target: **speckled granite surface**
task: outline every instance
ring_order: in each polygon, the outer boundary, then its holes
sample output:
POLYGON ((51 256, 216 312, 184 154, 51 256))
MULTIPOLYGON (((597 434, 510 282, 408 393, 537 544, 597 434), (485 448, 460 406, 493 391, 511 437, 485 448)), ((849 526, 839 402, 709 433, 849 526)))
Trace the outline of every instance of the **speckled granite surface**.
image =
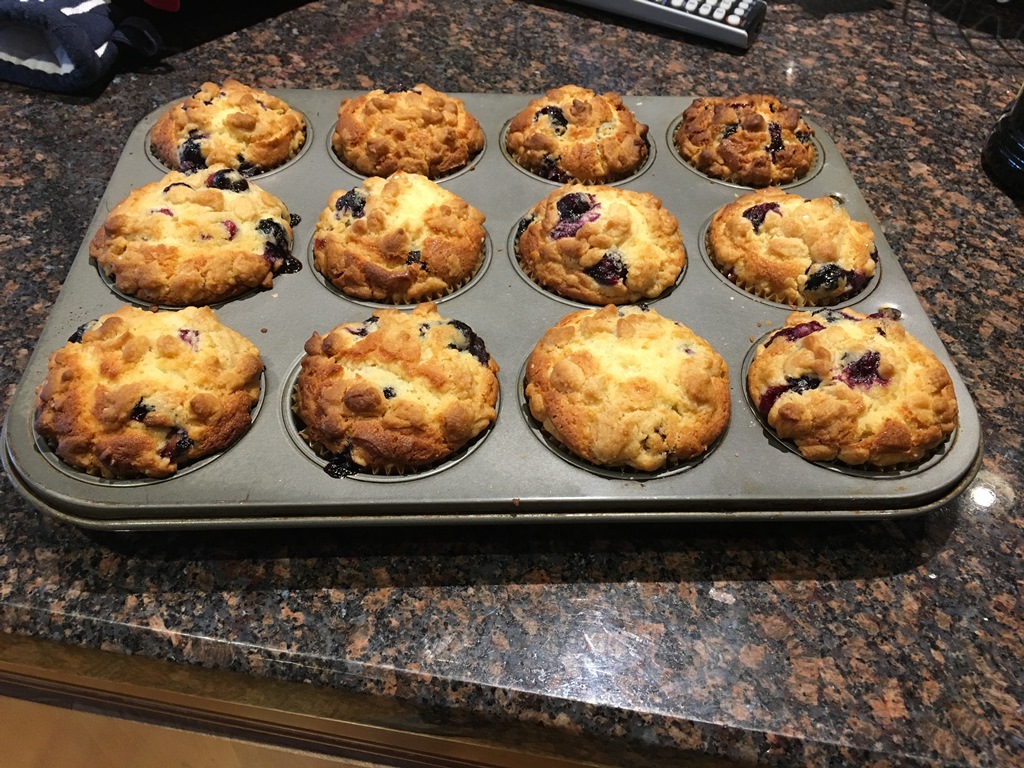
POLYGON ((65 98, 0 84, 0 117, 6 130, 0 164, 4 225, 0 233, 0 371, 7 405, 129 132, 145 114, 206 80, 233 75, 258 86, 355 89, 420 80, 446 91, 533 92, 567 82, 637 94, 666 95, 766 90, 800 103, 834 138, 977 402, 987 448, 981 472, 963 497, 936 511, 901 521, 392 530, 96 535, 53 521, 23 503, 6 477, 0 483, 0 630, 15 634, 374 694, 495 720, 535 723, 544 731, 611 735, 629 743, 701 753, 756 765, 920 765, 1007 766, 1024 762, 1022 667, 1022 481, 1021 210, 991 185, 979 168, 979 151, 995 117, 1024 79, 1021 11, 993 3, 911 2, 773 3, 761 39, 744 54, 556 3, 292 3, 279 14, 209 38, 185 26, 186 45, 159 64, 121 72, 96 95, 65 98))

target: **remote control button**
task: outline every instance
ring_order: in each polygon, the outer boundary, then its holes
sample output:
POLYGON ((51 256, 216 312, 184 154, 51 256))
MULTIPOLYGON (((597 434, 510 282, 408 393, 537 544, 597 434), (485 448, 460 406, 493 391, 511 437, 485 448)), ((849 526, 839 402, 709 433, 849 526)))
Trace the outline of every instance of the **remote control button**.
POLYGON ((711 17, 716 20, 722 20, 725 16, 725 11, 721 8, 715 8, 711 17))
POLYGON ((695 12, 699 4, 698 0, 687 0, 684 10, 691 13, 695 12))
POLYGON ((712 10, 712 6, 708 3, 704 3, 698 10, 699 15, 704 16, 709 16, 712 10))
POLYGON ((741 17, 735 14, 730 14, 725 20, 728 25, 737 27, 741 25, 742 21, 741 17))
POLYGON ((675 8, 679 8, 683 6, 685 0, 670 0, 670 5, 675 8))

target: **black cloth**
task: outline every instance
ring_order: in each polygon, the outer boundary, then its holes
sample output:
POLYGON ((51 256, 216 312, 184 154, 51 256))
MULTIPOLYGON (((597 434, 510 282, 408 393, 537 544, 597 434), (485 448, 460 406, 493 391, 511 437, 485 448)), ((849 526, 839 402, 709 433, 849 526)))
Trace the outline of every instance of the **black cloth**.
POLYGON ((37 89, 63 93, 81 93, 102 80, 111 70, 119 55, 131 50, 144 56, 156 54, 160 48, 160 39, 153 25, 143 18, 125 15, 109 0, 0 0, 0 79, 37 89))

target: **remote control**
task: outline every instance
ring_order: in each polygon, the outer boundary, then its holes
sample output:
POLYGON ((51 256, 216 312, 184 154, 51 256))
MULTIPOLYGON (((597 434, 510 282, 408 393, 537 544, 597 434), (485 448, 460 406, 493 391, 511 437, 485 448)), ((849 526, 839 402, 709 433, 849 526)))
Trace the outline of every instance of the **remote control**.
POLYGON ((593 7, 607 12, 674 29, 742 48, 749 48, 765 17, 767 6, 766 0, 569 0, 577 4, 593 7))

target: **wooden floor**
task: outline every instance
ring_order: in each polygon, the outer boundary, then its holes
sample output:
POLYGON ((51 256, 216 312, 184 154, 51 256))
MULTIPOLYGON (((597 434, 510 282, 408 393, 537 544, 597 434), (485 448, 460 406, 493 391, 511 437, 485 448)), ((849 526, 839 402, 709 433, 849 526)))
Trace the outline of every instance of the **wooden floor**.
POLYGON ((377 764, 350 760, 160 726, 0 696, 0 763, 6 768, 201 768, 378 768, 377 764))

